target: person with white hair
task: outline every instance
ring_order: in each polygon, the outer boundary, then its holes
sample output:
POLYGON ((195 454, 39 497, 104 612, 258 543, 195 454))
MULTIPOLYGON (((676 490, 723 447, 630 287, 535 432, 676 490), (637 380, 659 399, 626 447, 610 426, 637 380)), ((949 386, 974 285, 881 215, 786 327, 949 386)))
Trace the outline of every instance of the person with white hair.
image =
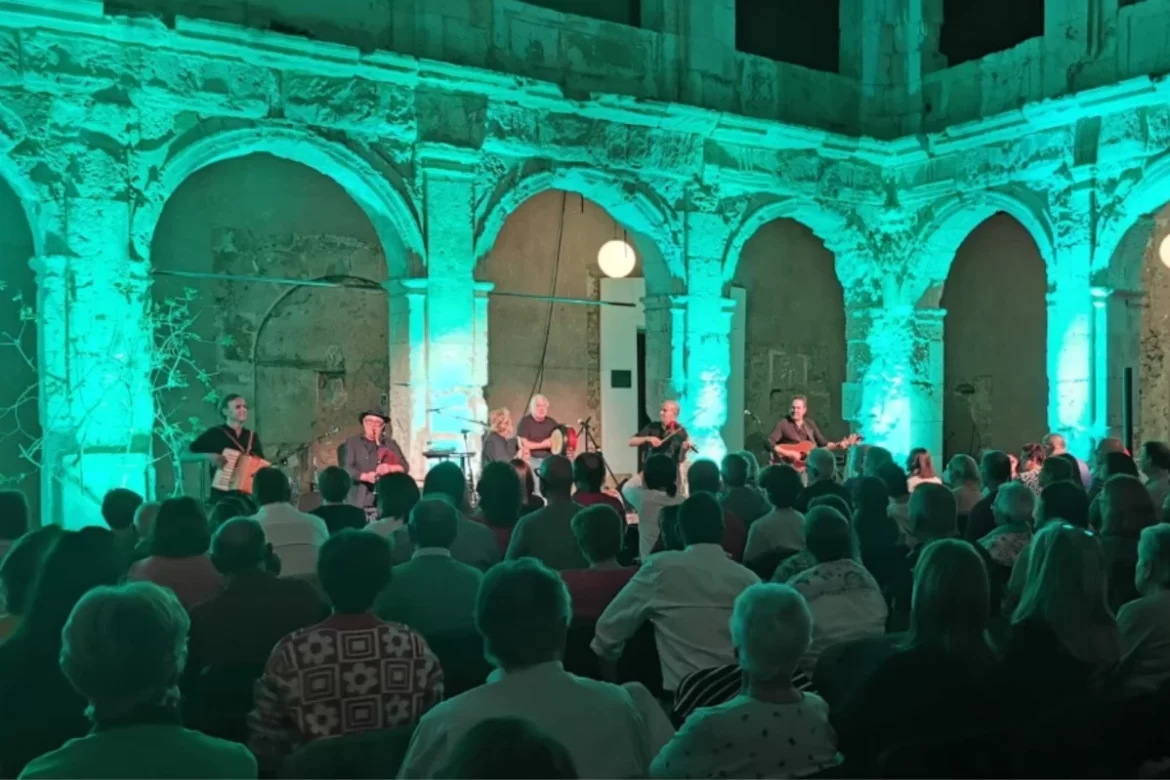
POLYGON ((183 728, 179 713, 179 682, 187 657, 188 615, 172 591, 148 582, 136 582, 117 586, 92 588, 75 606, 62 632, 61 669, 74 688, 90 703, 87 712, 95 727, 90 733, 28 763, 20 778, 116 777, 121 778, 257 778, 257 762, 246 747, 183 728))
POLYGON ((997 565, 1006 568, 1009 572, 1022 551, 1031 541, 1033 533, 1031 525, 1035 508, 1035 493, 1023 482, 1011 482, 1001 486, 995 498, 992 508, 996 523, 995 529, 978 540, 978 544, 988 551, 992 561, 997 565))
POLYGON ((750 586, 736 599, 729 623, 732 640, 743 672, 743 688, 741 694, 720 705, 695 711, 653 761, 650 771, 651 778, 740 777, 801 777, 836 765, 839 760, 827 703, 815 694, 798 691, 793 685, 793 672, 812 641, 812 616, 802 595, 785 584, 763 583, 750 586))
MULTIPOLYGON (((552 437, 554 432, 562 428, 561 424, 548 414, 550 403, 545 396, 538 394, 532 397, 529 406, 529 411, 520 419, 515 432, 521 451, 526 454, 530 466, 534 473, 539 473, 540 464, 547 458, 554 454, 562 454, 552 452, 552 437)), ((540 494, 540 485, 538 484, 536 493, 540 494)))
POLYGON ((1163 523, 1143 528, 1139 539, 1135 583, 1140 597, 1123 605, 1116 616, 1122 647, 1123 668, 1127 688, 1150 691, 1156 690, 1170 678, 1170 524, 1163 523))

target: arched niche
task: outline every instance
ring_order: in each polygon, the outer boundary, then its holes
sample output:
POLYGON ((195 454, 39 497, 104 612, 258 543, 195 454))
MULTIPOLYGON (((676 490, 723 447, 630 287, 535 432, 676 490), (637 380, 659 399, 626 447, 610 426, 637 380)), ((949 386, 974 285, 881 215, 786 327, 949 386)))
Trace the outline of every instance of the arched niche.
POLYGON ((977 455, 987 448, 1017 453, 1022 444, 1042 439, 1048 427, 1047 292, 1046 263, 1031 231, 1011 215, 1000 213, 987 217, 962 238, 952 262, 937 258, 949 268, 941 293, 941 307, 947 312, 944 325, 943 456, 945 460, 958 453, 977 455))
MULTIPOLYGON (((251 422, 261 435, 268 459, 281 459, 301 449, 308 454, 292 457, 287 464, 306 487, 317 469, 335 462, 337 444, 358 429, 358 412, 385 402, 390 388, 389 305, 383 285, 388 269, 381 235, 365 211, 339 183, 308 166, 262 152, 202 166, 178 186, 162 212, 150 250, 154 270, 229 275, 231 279, 187 279, 157 276, 153 292, 156 304, 192 288, 198 293, 191 306, 200 343, 195 350, 196 363, 213 375, 216 394, 243 392, 251 406, 251 422), (257 279, 322 280, 351 285, 342 288, 279 284, 257 279)), ((217 422, 216 405, 204 398, 204 388, 192 382, 191 387, 170 392, 164 402, 178 420, 197 417, 203 426, 217 422)), ((161 494, 174 482, 167 463, 161 463, 158 477, 161 494)))

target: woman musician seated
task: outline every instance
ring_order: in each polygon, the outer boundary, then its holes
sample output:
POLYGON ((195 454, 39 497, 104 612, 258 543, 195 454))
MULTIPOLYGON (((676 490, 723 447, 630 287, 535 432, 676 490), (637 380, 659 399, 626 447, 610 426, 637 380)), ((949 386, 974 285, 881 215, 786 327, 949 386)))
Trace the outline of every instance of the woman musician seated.
MULTIPOLYGON (((243 426, 248 417, 248 407, 245 398, 238 394, 229 394, 222 400, 219 409, 224 421, 222 425, 209 428, 190 444, 188 453, 183 459, 189 462, 207 462, 212 468, 212 483, 214 483, 217 472, 226 465, 225 450, 234 450, 246 455, 264 459, 263 449, 259 435, 243 426)), ((214 503, 232 491, 217 490, 213 487, 210 492, 210 502, 214 503)))

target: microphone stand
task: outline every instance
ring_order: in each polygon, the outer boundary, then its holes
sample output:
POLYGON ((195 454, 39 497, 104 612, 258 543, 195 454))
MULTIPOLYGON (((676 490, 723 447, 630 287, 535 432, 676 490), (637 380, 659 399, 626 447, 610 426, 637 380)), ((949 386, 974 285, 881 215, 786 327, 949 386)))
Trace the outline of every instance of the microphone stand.
MULTIPOLYGON (((462 428, 461 435, 464 445, 463 457, 461 459, 464 472, 470 493, 474 497, 476 485, 473 468, 471 462, 471 450, 469 441, 470 429, 462 428)), ((453 414, 437 409, 432 409, 428 412, 436 413, 451 419, 480 426, 485 429, 489 427, 488 423, 474 418, 453 414)))
POLYGON ((600 455, 606 472, 613 481, 615 488, 619 485, 619 481, 603 453, 598 446, 592 432, 591 417, 584 420, 579 421, 580 429, 579 427, 578 439, 584 442, 583 452, 595 452, 600 455))
MULTIPOLYGON (((745 409, 745 414, 752 420, 763 438, 766 445, 770 443, 768 437, 768 433, 765 429, 759 417, 749 409, 745 409)), ((768 462, 771 463, 775 460, 774 454, 769 445, 767 448, 768 462)))

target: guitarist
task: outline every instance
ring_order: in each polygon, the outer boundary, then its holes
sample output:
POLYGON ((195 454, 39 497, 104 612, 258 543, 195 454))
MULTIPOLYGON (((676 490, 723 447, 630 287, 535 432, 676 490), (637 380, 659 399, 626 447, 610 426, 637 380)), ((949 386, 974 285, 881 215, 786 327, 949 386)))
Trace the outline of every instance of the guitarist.
POLYGON ((812 447, 799 445, 811 445, 817 447, 833 447, 827 441, 814 421, 806 417, 807 407, 807 398, 801 394, 792 397, 789 415, 779 421, 769 436, 774 462, 802 461, 812 447))

